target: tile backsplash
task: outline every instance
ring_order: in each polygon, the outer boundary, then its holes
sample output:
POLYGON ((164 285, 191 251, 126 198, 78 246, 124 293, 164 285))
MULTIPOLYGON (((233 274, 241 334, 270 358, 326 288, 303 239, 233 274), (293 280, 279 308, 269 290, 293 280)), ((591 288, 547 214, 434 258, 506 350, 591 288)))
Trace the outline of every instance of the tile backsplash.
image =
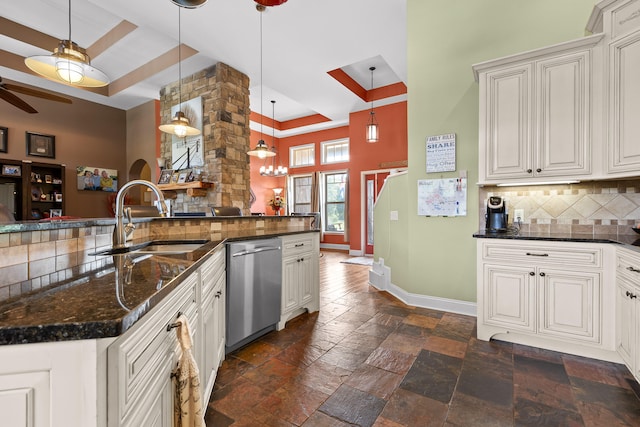
POLYGON ((500 196, 506 200, 509 214, 509 224, 513 221, 515 209, 522 209, 524 213, 524 220, 521 227, 522 231, 541 233, 602 234, 626 235, 635 233, 631 228, 640 222, 640 179, 608 181, 597 181, 574 184, 518 187, 480 187, 479 228, 484 230, 485 226, 486 198, 493 195, 500 196))

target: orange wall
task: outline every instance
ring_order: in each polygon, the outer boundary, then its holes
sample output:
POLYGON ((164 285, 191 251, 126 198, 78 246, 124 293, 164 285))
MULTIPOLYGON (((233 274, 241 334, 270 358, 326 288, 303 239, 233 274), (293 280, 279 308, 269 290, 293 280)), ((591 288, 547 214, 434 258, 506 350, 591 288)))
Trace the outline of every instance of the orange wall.
MULTIPOLYGON (((369 110, 351 113, 348 126, 289 137, 276 140, 275 144, 278 149, 280 163, 289 166, 289 147, 314 143, 316 147, 315 166, 290 169, 289 174, 306 174, 317 171, 349 170, 349 209, 350 231, 349 247, 354 251, 362 250, 361 245, 361 172, 381 169, 380 163, 407 160, 407 102, 402 102, 375 108, 376 117, 379 125, 380 139, 377 143, 366 143, 365 138, 365 127, 370 116, 369 110), (320 165, 320 142, 349 137, 350 143, 350 162, 328 165, 320 165)), ((265 204, 273 195, 272 188, 285 186, 285 179, 259 176, 259 167, 263 164, 262 160, 251 157, 251 187, 256 195, 257 200, 251 210, 257 212, 274 213, 265 204)), ((344 244, 342 236, 326 235, 323 243, 344 244)), ((261 133, 251 131, 251 147, 255 146, 261 133)), ((273 145, 271 135, 264 135, 263 139, 269 146, 273 145)))

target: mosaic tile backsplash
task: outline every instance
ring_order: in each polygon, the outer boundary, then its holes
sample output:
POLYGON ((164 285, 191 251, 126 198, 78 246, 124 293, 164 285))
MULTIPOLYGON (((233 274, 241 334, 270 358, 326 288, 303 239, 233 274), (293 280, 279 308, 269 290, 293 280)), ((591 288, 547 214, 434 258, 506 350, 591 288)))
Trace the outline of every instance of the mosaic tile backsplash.
POLYGON ((520 187, 480 187, 479 228, 485 229, 486 198, 493 195, 500 196, 506 200, 509 214, 509 224, 513 221, 515 209, 524 209, 524 220, 521 227, 521 231, 542 233, 601 234, 630 235, 636 233, 630 228, 640 224, 640 178, 635 180, 605 181, 598 181, 574 184, 520 187))

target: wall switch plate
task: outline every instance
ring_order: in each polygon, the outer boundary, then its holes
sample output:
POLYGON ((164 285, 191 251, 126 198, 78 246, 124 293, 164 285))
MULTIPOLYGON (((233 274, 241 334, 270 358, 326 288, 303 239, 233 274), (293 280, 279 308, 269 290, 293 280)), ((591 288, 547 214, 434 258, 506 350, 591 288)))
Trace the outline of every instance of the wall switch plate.
POLYGON ((399 218, 398 211, 390 211, 390 220, 394 221, 398 221, 399 218))
POLYGON ((520 223, 524 222, 524 209, 515 209, 514 212, 514 222, 518 223, 519 222, 520 223))

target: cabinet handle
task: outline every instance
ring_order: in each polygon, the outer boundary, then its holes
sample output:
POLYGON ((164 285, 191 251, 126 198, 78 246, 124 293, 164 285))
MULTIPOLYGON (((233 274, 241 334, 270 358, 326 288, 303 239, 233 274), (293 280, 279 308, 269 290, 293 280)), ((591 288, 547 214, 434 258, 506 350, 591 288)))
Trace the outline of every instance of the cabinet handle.
POLYGON ((303 247, 304 245, 304 243, 299 243, 301 244, 295 244, 294 247, 303 247))
POLYGON ((222 291, 218 291, 215 295, 215 298, 220 298, 222 293, 222 291))
MULTIPOLYGON (((180 323, 176 322, 174 323, 169 323, 166 328, 167 333, 168 332, 175 328, 179 327, 180 325, 180 323)), ((178 312, 176 316, 176 318, 180 317, 182 314, 182 312, 178 312)))
POLYGON ((626 268, 628 269, 626 270, 631 271, 636 273, 640 273, 640 270, 635 268, 631 266, 630 266, 626 268))
POLYGON ((541 168, 537 168, 536 171, 538 173, 542 172, 542 169, 541 168))
POLYGON ((531 174, 532 173, 532 169, 527 169, 527 173, 531 174))
POLYGON ((638 296, 628 291, 626 291, 626 296, 630 298, 630 299, 634 299, 638 296))
POLYGON ((529 256, 546 257, 547 257, 549 256, 550 255, 545 253, 539 254, 527 252, 526 255, 529 256))
POLYGON ((540 272, 539 274, 542 278, 543 277, 546 275, 544 272, 540 272))
POLYGON ((530 276, 535 276, 535 272, 532 271, 530 272, 529 273, 530 276))

